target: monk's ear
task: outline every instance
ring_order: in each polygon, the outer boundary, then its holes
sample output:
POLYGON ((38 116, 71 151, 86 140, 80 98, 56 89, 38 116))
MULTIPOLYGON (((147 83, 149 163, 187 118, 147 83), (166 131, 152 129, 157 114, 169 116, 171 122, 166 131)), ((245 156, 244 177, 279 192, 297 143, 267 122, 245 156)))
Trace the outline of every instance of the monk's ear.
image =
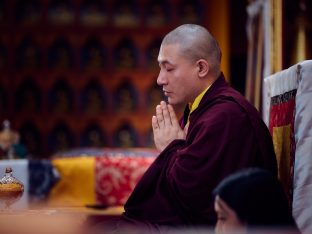
POLYGON ((198 76, 201 78, 205 77, 208 73, 209 69, 209 65, 207 61, 203 59, 201 59, 197 61, 198 76))

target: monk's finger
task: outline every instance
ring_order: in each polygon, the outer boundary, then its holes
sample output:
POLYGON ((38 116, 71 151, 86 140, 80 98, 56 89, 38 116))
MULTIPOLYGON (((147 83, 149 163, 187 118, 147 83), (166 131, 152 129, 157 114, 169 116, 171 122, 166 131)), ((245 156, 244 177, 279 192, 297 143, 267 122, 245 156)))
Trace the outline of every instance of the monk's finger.
POLYGON ((168 107, 167 105, 169 113, 172 125, 174 126, 178 126, 180 127, 179 123, 174 110, 172 106, 173 105, 168 104, 168 107))
POLYGON ((186 135, 187 135, 189 126, 189 121, 185 126, 183 130, 185 134, 186 135))
POLYGON ((164 125, 167 126, 172 124, 171 121, 171 119, 167 105, 164 101, 161 102, 161 106, 163 113, 164 121, 164 125))
POLYGON ((159 128, 165 127, 164 126, 164 120, 163 113, 162 109, 160 105, 157 105, 156 108, 156 116, 159 128))
POLYGON ((159 126, 158 123, 157 118, 158 117, 154 116, 152 118, 152 125, 153 131, 155 131, 159 130, 159 126))

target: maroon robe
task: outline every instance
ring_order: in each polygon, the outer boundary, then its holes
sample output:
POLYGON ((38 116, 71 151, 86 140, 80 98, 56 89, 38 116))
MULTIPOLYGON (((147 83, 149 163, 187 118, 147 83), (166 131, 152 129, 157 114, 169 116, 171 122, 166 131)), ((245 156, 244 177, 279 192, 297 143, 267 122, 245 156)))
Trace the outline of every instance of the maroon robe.
POLYGON ((277 164, 270 133, 256 109, 245 100, 243 96, 229 86, 222 74, 214 83, 205 94, 198 107, 190 116, 188 132, 185 140, 174 140, 163 150, 138 183, 125 205, 124 220, 160 225, 214 225, 216 221, 216 215, 214 211, 214 198, 211 192, 223 178, 240 169, 248 167, 262 167, 277 175, 277 164))

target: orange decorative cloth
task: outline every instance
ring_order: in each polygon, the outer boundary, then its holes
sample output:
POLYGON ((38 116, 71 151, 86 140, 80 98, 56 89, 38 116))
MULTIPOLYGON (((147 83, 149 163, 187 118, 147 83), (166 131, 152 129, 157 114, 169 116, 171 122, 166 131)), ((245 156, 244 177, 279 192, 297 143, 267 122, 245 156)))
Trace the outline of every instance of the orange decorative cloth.
POLYGON ((53 159, 52 163, 57 170, 59 171, 60 175, 60 179, 49 193, 48 201, 48 205, 55 206, 83 206, 87 204, 96 204, 95 189, 95 157, 72 157, 68 158, 53 159))
POLYGON ((50 192, 48 198, 48 205, 53 206, 84 206, 89 205, 112 206, 119 206, 124 204, 138 181, 159 153, 153 149, 143 149, 137 148, 129 149, 107 148, 99 150, 83 149, 54 156, 52 163, 59 173, 60 180, 54 186, 50 192))

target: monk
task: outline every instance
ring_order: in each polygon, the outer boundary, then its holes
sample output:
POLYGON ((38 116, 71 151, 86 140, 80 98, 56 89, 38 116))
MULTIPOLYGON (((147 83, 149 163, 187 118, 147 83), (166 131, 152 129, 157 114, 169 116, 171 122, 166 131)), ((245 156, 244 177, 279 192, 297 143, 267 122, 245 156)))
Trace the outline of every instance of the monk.
POLYGON ((220 70, 221 52, 217 42, 211 34, 202 26, 190 24, 186 24, 178 27, 166 35, 163 40, 159 52, 158 59, 160 70, 157 80, 169 102, 162 101, 156 108, 156 114, 151 118, 155 144, 160 153, 154 162, 139 181, 124 207, 123 221, 130 223, 139 223, 157 228, 162 227, 181 226, 185 227, 212 226, 216 224, 216 215, 214 211, 214 201, 213 190, 223 178, 234 172, 247 167, 259 167, 267 170, 276 175, 277 171, 277 164, 270 133, 258 112, 241 94, 230 87, 220 70), (173 106, 184 103, 186 107, 183 117, 178 121, 173 106))

